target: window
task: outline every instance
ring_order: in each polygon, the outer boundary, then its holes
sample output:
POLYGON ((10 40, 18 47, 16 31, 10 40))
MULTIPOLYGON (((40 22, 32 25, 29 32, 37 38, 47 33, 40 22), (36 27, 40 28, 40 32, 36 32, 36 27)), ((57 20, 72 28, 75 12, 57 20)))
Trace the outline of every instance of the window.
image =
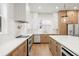
POLYGON ((8 10, 7 9, 8 5, 5 3, 1 3, 0 6, 0 34, 7 34, 7 29, 8 25, 7 20, 8 15, 7 12, 8 10))

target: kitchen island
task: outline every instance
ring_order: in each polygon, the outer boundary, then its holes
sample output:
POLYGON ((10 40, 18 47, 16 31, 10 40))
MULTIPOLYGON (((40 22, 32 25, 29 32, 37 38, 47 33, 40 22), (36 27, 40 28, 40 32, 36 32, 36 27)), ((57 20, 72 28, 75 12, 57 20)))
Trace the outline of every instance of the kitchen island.
MULTIPOLYGON (((76 55, 76 56, 79 55, 79 37, 75 37, 75 36, 67 36, 67 35, 51 35, 49 36, 50 37, 50 40, 53 40, 52 42, 54 41, 57 42, 54 44, 52 46, 56 46, 56 48, 54 47, 54 49, 56 49, 56 53, 54 53, 54 55, 57 55, 58 51, 57 51, 57 46, 59 46, 58 50, 59 49, 59 52, 60 54, 58 54, 58 55, 62 55, 62 48, 65 47, 70 52, 73 53, 74 55, 76 55), (59 43, 57 44, 57 43, 59 43)), ((51 51, 51 47, 49 42, 49 47, 51 51)), ((54 52, 55 52, 55 51, 54 52)))

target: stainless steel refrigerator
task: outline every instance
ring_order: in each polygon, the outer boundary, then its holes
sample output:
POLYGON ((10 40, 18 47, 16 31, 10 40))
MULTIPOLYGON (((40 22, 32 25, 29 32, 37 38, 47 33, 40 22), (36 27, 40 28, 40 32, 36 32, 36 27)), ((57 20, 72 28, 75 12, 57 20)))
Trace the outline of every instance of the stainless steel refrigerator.
POLYGON ((79 24, 68 24, 68 35, 79 36, 79 24))

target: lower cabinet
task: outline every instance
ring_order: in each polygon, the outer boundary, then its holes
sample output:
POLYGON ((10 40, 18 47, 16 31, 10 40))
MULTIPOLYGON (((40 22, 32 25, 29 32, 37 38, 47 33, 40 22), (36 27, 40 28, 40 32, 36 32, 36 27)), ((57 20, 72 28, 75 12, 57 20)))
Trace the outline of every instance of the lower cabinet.
POLYGON ((49 40, 49 48, 53 56, 61 56, 62 54, 61 49, 61 45, 53 39, 51 37, 49 40))
POLYGON ((8 55, 11 56, 27 56, 27 41, 23 43, 19 46, 13 51, 8 55))
POLYGON ((34 43, 38 43, 45 44, 43 43, 48 44, 49 42, 49 34, 34 34, 33 44, 34 43))
POLYGON ((62 56, 62 53, 61 48, 62 50, 61 44, 57 43, 57 48, 56 46, 57 50, 56 48, 57 52, 57 56, 62 56))
POLYGON ((48 34, 40 34, 40 43, 49 43, 49 38, 48 34))

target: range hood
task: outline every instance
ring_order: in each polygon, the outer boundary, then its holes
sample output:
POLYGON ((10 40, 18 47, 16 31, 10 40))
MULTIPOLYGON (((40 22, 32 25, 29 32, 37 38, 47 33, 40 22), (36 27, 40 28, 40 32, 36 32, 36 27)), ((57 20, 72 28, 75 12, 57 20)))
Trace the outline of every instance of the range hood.
POLYGON ((16 22, 23 23, 28 23, 28 21, 16 20, 16 22))

